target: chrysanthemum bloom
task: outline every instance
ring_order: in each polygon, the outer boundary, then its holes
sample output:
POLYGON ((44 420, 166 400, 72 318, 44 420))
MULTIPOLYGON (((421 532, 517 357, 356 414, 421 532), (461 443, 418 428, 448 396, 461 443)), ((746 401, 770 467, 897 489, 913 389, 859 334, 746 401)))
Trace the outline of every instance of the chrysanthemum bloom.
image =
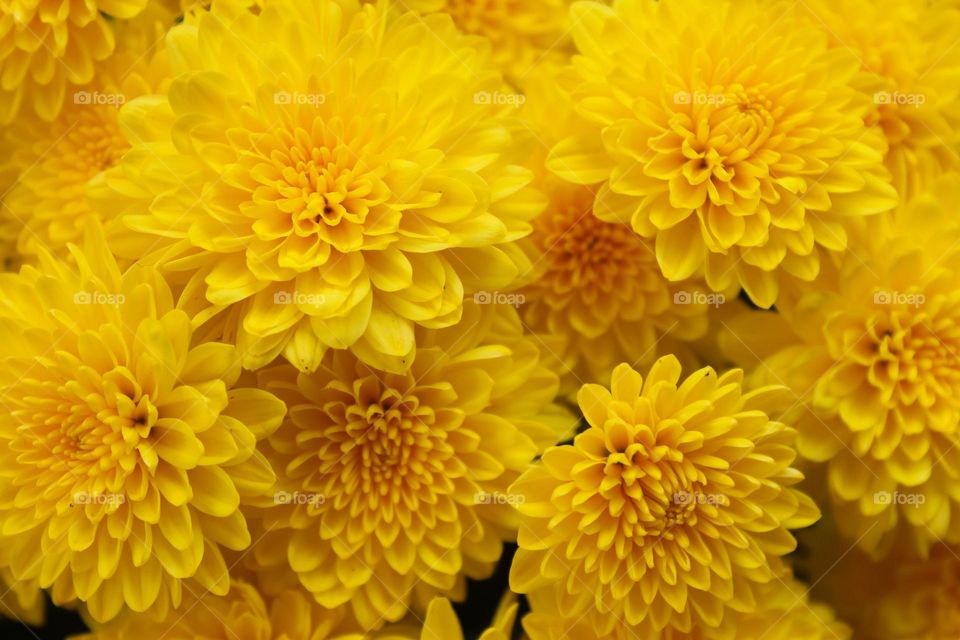
MULTIPOLYGON (((91 633, 80 636, 75 640, 143 640, 147 638, 161 638, 165 640, 298 640, 464 640, 459 621, 448 600, 437 598, 431 602, 424 617, 390 625, 379 632, 365 634, 358 631, 355 624, 344 616, 342 610, 327 610, 311 600, 310 595, 300 590, 287 590, 274 597, 266 597, 250 584, 235 579, 227 596, 204 595, 170 613, 167 619, 158 623, 142 615, 128 615, 101 626, 96 626, 91 633)), ((496 615, 492 626, 481 635, 479 640, 509 640, 516 615, 517 603, 505 599, 496 615)))
POLYGON ((26 102, 25 110, 33 111, 47 122, 54 119, 68 97, 71 87, 89 83, 94 78, 96 62, 106 59, 114 50, 115 40, 113 20, 133 18, 146 7, 148 0, 4 0, 0 5, 0 123, 9 123, 26 102))
POLYGON ((60 254, 67 254, 67 242, 77 242, 85 228, 101 221, 88 202, 88 191, 94 189, 101 173, 117 163, 130 146, 120 131, 119 112, 124 103, 138 96, 158 92, 164 87, 168 69, 162 44, 165 31, 174 21, 174 15, 158 5, 152 5, 132 21, 116 25, 117 50, 107 59, 96 64, 96 75, 91 83, 72 88, 64 106, 51 123, 26 113, 4 132, 11 156, 3 158, 20 177, 5 200, 1 217, 12 219, 19 228, 19 251, 25 254, 35 254, 39 246, 60 254))
POLYGON ((803 477, 792 465, 794 429, 769 419, 763 408, 781 390, 770 386, 747 393, 741 389, 742 371, 734 370, 719 376, 708 366, 680 382, 680 364, 670 355, 655 362, 646 380, 626 363, 613 370, 611 388, 585 384, 578 399, 589 426, 572 444, 552 448, 510 488, 511 494, 525 497, 516 505, 523 517, 510 577, 511 587, 522 594, 555 587, 556 609, 572 620, 586 615, 599 634, 608 634, 621 625, 639 638, 655 638, 664 633, 689 633, 700 626, 715 630, 715 638, 733 638, 736 614, 755 611, 759 589, 780 575, 780 556, 793 550, 796 543, 788 529, 812 524, 820 514, 810 498, 791 487, 803 477))
MULTIPOLYGON (((755 610, 744 613, 733 613, 733 624, 737 640, 848 640, 851 636, 851 629, 838 619, 830 607, 822 603, 810 601, 806 586, 788 577, 768 582, 757 594, 755 610)), ((571 618, 564 612, 558 610, 553 588, 529 595, 532 611, 522 619, 529 640, 637 640, 642 637, 625 625, 619 625, 605 635, 599 637, 593 629, 591 617, 571 618)), ((659 636, 648 636, 653 639, 672 640, 713 640, 715 631, 709 627, 695 627, 688 633, 667 629, 659 636)))
POLYGON ((225 334, 238 342, 248 368, 264 366, 281 353, 303 371, 315 370, 328 348, 349 348, 371 366, 399 373, 410 366, 415 350, 414 327, 449 327, 461 318, 464 293, 502 290, 530 265, 515 241, 530 233, 529 220, 542 210, 542 197, 527 187, 530 173, 503 161, 515 149, 508 130, 515 108, 492 98, 504 86, 478 39, 461 35, 446 15, 397 14, 384 3, 363 6, 356 0, 275 0, 256 13, 222 2, 190 24, 174 27, 168 39, 173 77, 168 96, 132 101, 120 116, 131 133, 133 149, 106 179, 117 192, 103 207, 132 212, 125 221, 137 234, 114 245, 123 256, 140 256, 158 244, 162 250, 146 259, 180 271, 204 292, 213 312, 227 308, 225 334))
POLYGON ((578 3, 572 7, 574 39, 580 52, 563 80, 589 131, 575 134, 554 146, 548 166, 569 182, 599 186, 594 212, 603 219, 630 222, 638 234, 655 239, 657 258, 667 278, 678 281, 703 272, 710 287, 719 291, 740 283, 757 304, 768 308, 775 302, 783 274, 809 281, 816 276, 824 252, 846 247, 845 221, 891 209, 897 199, 883 163, 883 134, 863 124, 871 98, 850 87, 859 65, 854 55, 829 48, 826 35, 814 27, 798 27, 790 12, 795 3, 728 0, 706 3, 693 0, 622 0, 612 9, 595 2, 578 3))
POLYGON ((259 515, 267 533, 250 554, 265 566, 289 564, 305 587, 327 608, 349 605, 365 630, 403 618, 410 606, 422 611, 436 594, 463 599, 466 579, 488 577, 501 554, 503 541, 514 538, 519 519, 507 488, 545 448, 569 433, 576 421, 553 402, 559 380, 542 361, 535 340, 524 336, 516 312, 509 306, 470 307, 459 325, 441 330, 420 330, 416 360, 408 373, 392 374, 372 369, 347 350, 330 350, 315 373, 301 373, 288 364, 260 370, 260 386, 278 394, 290 407, 288 420, 271 438, 265 453, 279 472, 276 493, 259 515))
MULTIPOLYGON (((939 539, 960 543, 960 498, 955 489, 960 477, 960 252, 956 212, 960 206, 960 179, 943 180, 898 212, 889 231, 876 230, 879 237, 871 246, 859 247, 845 258, 832 277, 819 280, 817 288, 780 307, 783 324, 766 324, 769 343, 775 336, 780 344, 752 350, 764 359, 756 369, 759 383, 780 379, 793 389, 800 453, 811 460, 828 464, 829 487, 839 528, 873 555, 882 555, 894 540, 899 523, 921 551, 939 539)), ((730 341, 748 344, 760 323, 730 325, 730 341)))
POLYGON ((523 0, 487 0, 480 2, 473 0, 394 0, 399 6, 408 7, 422 14, 444 12, 451 15, 457 26, 466 33, 484 37, 491 42, 494 61, 513 81, 522 86, 539 65, 567 61, 573 50, 569 29, 569 0, 541 0, 534 2, 523 0))
POLYGON ((537 275, 533 283, 521 290, 523 319, 531 330, 557 336, 558 354, 576 387, 585 382, 606 379, 615 365, 627 358, 649 364, 655 360, 665 335, 680 340, 694 340, 703 336, 707 328, 707 300, 719 300, 701 283, 670 283, 659 269, 651 243, 636 235, 627 225, 599 220, 592 213, 593 195, 588 189, 575 185, 557 185, 550 191, 548 209, 534 221, 533 244, 537 247, 533 259, 537 275))
POLYGON ((524 323, 544 341, 545 349, 558 359, 557 370, 564 374, 562 388, 574 395, 583 383, 606 381, 615 365, 627 359, 649 365, 659 354, 677 347, 674 340, 688 342, 702 337, 707 329, 707 299, 717 302, 723 297, 700 295, 709 292, 702 281, 671 283, 662 275, 653 251, 653 243, 636 235, 627 224, 603 221, 593 215, 593 191, 588 187, 566 183, 548 171, 544 165, 549 147, 568 135, 580 123, 562 91, 557 88, 555 67, 530 78, 525 88, 527 100, 520 114, 533 150, 526 164, 535 174, 534 185, 548 196, 547 209, 533 221, 530 249, 533 266, 528 276, 531 283, 521 290, 518 300, 524 323))
POLYGON ((221 548, 240 550, 252 541, 239 505, 258 494, 268 494, 275 477, 268 462, 254 447, 281 422, 286 407, 269 392, 235 386, 241 370, 235 347, 218 343, 193 344, 189 316, 175 308, 170 290, 156 272, 138 267, 121 274, 102 240, 94 240, 85 252, 73 250, 71 263, 58 262, 41 252, 39 268, 25 266, 19 275, 0 274, 0 351, 3 355, 0 374, 0 536, 6 561, 15 580, 38 581, 58 603, 83 600, 96 620, 107 620, 126 607, 162 616, 180 603, 183 588, 224 593, 230 583, 221 548))
POLYGON ((960 144, 960 50, 953 46, 960 38, 960 3, 906 2, 902 0, 817 0, 799 5, 815 25, 823 26, 831 38, 832 46, 853 51, 861 62, 861 73, 854 83, 872 98, 872 108, 867 118, 867 124, 879 126, 884 132, 889 147, 885 163, 892 173, 894 184, 905 199, 922 190, 931 179, 960 167, 956 151, 960 144))

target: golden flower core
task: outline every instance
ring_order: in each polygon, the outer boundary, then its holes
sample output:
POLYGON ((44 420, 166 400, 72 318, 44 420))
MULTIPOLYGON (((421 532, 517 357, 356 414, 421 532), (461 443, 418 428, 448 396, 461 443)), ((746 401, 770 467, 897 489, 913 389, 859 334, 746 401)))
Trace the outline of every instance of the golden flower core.
POLYGON ((38 437, 53 454, 54 464, 50 471, 94 475, 104 458, 115 459, 128 471, 141 460, 134 453, 141 440, 146 439, 158 416, 157 409, 144 392, 133 373, 123 365, 101 374, 99 379, 72 380, 66 376, 80 363, 61 359, 63 366, 57 377, 62 381, 54 385, 38 384, 31 405, 44 412, 36 414, 33 421, 23 423, 32 436, 22 450, 36 449, 37 444, 32 437, 38 437), (66 461, 66 469, 59 469, 61 459, 66 461))
MULTIPOLYGON (((553 309, 562 309, 578 300, 586 304, 608 304, 611 296, 615 305, 627 307, 644 304, 644 295, 636 289, 649 289, 651 284, 645 273, 657 270, 655 257, 643 239, 637 236, 628 226, 601 221, 590 213, 592 197, 589 191, 581 190, 568 199, 562 199, 536 221, 533 236, 535 243, 544 253, 545 270, 542 278, 531 287, 541 290, 545 300, 553 309)), ((601 323, 595 330, 599 334, 613 318, 604 316, 596 319, 601 323)))
POLYGON ((960 315, 957 309, 939 322, 925 313, 913 310, 892 310, 887 314, 870 319, 866 325, 864 338, 858 342, 849 357, 866 369, 864 373, 867 380, 881 392, 881 399, 885 404, 911 405, 919 400, 923 406, 929 406, 938 398, 956 398, 960 392, 960 353, 956 350, 960 343, 960 328, 955 321, 960 315))
POLYGON ((338 381, 332 381, 317 402, 329 418, 330 426, 323 430, 305 429, 300 438, 319 443, 318 466, 304 482, 304 488, 313 488, 341 497, 336 502, 349 501, 356 508, 370 507, 369 519, 389 521, 393 509, 408 508, 415 511, 420 502, 436 502, 434 494, 437 489, 450 486, 450 480, 463 475, 464 467, 453 459, 455 452, 447 442, 446 429, 453 425, 444 422, 442 407, 430 406, 439 398, 428 389, 418 389, 412 380, 392 380, 399 388, 384 385, 375 375, 352 382, 352 389, 338 381))
POLYGON ((592 213, 593 193, 585 187, 558 184, 549 189, 551 199, 547 211, 534 220, 532 238, 536 251, 534 281, 523 289, 525 321, 532 330, 560 339, 555 349, 570 374, 566 382, 601 380, 607 377, 613 366, 627 358, 655 360, 662 339, 668 335, 694 341, 706 330, 706 305, 700 297, 691 299, 704 288, 702 282, 690 281, 676 284, 668 282, 658 266, 652 242, 639 236, 626 224, 601 220, 592 213))
POLYGON ((250 215, 254 232, 265 254, 275 252, 278 243, 281 255, 298 256, 297 260, 280 260, 281 267, 305 272, 327 262, 332 248, 344 253, 364 249, 379 248, 390 244, 399 222, 399 216, 385 204, 391 197, 390 191, 377 172, 365 166, 357 151, 337 140, 337 135, 326 128, 322 119, 318 117, 311 122, 306 121, 292 130, 282 129, 267 134, 269 142, 259 141, 267 150, 245 154, 230 173, 238 177, 245 176, 249 200, 240 204, 241 211, 250 215))

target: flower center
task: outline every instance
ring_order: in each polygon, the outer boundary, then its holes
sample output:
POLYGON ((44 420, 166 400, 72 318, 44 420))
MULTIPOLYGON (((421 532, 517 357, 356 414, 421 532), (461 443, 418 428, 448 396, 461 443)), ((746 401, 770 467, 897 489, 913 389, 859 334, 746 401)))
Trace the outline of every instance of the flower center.
POLYGON ((897 105, 887 104, 880 104, 875 113, 867 117, 866 121, 868 125, 879 125, 882 129, 886 138, 891 146, 904 145, 909 146, 916 141, 917 136, 911 136, 911 121, 915 107, 909 106, 904 108, 897 105))
POLYGON ((453 457, 453 450, 447 442, 445 430, 434 427, 436 413, 432 408, 424 406, 416 395, 388 387, 380 387, 380 382, 370 378, 357 383, 354 405, 333 408, 327 413, 337 423, 322 434, 326 441, 321 450, 321 471, 338 475, 344 487, 355 487, 363 492, 386 496, 438 485, 434 474, 442 472, 446 461, 453 457))
MULTIPOLYGON (((271 132, 257 146, 260 150, 244 154, 230 175, 240 182, 252 182, 250 189, 251 202, 242 204, 240 210, 254 219, 254 232, 271 247, 277 242, 290 237, 301 254, 308 255, 319 252, 327 256, 327 250, 315 249, 312 253, 309 246, 324 245, 345 253, 365 248, 380 247, 390 243, 399 223, 399 214, 386 205, 391 193, 383 179, 387 169, 368 167, 357 153, 330 131, 316 131, 312 134, 298 127, 293 132, 283 129, 271 132)), ((299 266, 305 269, 311 265, 305 263, 299 266)))
POLYGON ((90 178, 116 165, 131 146, 121 133, 118 122, 118 109, 114 105, 95 106, 85 105, 77 108, 76 125, 66 136, 59 146, 63 155, 58 161, 68 161, 74 170, 79 169, 90 178))
POLYGON ((619 533, 626 538, 635 540, 639 547, 648 542, 655 542, 668 534, 671 528, 694 521, 696 517, 697 496, 703 494, 688 479, 683 467, 683 453, 665 445, 649 445, 636 442, 628 445, 624 450, 610 452, 603 465, 603 479, 598 492, 605 500, 604 509, 615 519, 619 533))
POLYGON ((571 206, 557 214, 554 223, 535 233, 534 239, 540 247, 547 252, 549 275, 560 288, 587 286, 597 286, 609 291, 623 275, 638 273, 650 252, 640 237, 624 225, 604 222, 576 207, 571 206))
POLYGON ((887 406, 912 405, 919 401, 923 407, 930 407, 940 399, 954 400, 960 398, 960 328, 955 322, 939 322, 924 311, 895 310, 870 318, 865 334, 850 355, 867 369, 867 378, 870 384, 881 391, 881 399, 887 406))
POLYGON ((772 102, 756 90, 737 89, 728 94, 726 98, 732 105, 716 129, 722 133, 728 135, 740 146, 748 148, 752 151, 756 149, 768 139, 774 127, 773 106, 772 102))
MULTIPOLYGON (((31 403, 35 409, 28 415, 25 411, 21 418, 26 429, 23 433, 39 439, 54 455, 37 463, 43 466, 57 467, 83 477, 104 467, 105 460, 115 462, 126 471, 131 471, 136 460, 135 449, 148 436, 158 417, 158 411, 128 368, 119 366, 95 379, 73 375, 65 382, 56 386, 37 381, 36 395, 31 403)), ((36 444, 27 444, 30 450, 37 450, 36 444)))

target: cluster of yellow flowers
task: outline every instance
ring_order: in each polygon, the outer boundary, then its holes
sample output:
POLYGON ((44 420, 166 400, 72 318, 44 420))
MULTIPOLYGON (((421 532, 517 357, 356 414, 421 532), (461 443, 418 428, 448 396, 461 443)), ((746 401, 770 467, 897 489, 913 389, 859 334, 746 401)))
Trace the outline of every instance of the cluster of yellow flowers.
POLYGON ((960 625, 960 1, 943 0, 0 0, 0 614, 46 633, 47 599, 82 616, 89 640, 851 640, 956 640, 960 625))

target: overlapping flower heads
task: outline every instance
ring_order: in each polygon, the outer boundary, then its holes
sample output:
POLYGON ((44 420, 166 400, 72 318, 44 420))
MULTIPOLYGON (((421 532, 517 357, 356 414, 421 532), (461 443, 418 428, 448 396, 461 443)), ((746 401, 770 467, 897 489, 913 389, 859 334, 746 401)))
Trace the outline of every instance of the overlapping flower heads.
POLYGON ((948 640, 960 629, 960 2, 937 0, 0 0, 0 616, 41 638, 59 638, 64 617, 83 640, 948 640))

